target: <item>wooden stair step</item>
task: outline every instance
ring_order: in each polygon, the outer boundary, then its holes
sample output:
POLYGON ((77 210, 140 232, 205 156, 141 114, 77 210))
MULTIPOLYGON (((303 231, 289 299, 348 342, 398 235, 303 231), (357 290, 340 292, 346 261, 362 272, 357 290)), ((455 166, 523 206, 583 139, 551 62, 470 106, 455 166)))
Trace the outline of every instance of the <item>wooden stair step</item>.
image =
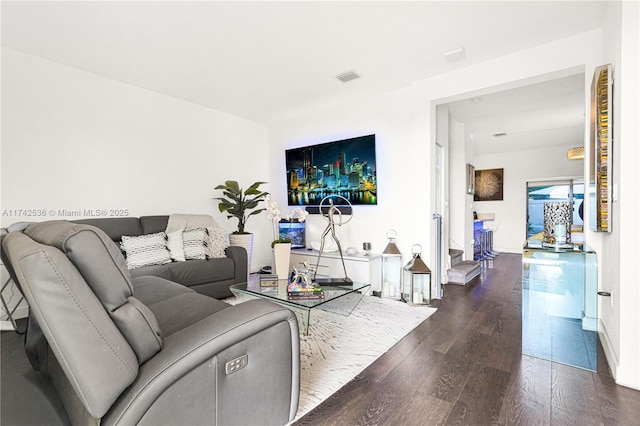
POLYGON ((451 265, 454 266, 462 262, 462 259, 464 252, 463 250, 449 248, 449 255, 451 259, 451 265))

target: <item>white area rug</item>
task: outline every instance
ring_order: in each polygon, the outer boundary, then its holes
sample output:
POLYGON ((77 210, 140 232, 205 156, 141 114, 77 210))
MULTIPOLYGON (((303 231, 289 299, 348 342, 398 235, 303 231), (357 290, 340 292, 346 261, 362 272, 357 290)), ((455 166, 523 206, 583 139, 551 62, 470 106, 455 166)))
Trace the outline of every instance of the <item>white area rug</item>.
POLYGON ((299 406, 296 419, 300 418, 346 384, 423 321, 437 310, 429 307, 411 307, 401 302, 369 296, 365 296, 349 316, 313 309, 311 316, 308 336, 300 336, 301 364, 301 385, 299 406))

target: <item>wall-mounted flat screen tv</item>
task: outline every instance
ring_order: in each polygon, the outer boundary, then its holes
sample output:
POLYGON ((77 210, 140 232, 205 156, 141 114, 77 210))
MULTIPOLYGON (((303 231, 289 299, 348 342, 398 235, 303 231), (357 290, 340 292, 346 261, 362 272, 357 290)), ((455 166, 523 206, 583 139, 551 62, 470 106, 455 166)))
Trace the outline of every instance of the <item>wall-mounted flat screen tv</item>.
MULTIPOLYGON (((377 189, 375 135, 368 135, 359 137, 324 143, 286 150, 286 173, 288 200, 288 205, 317 206, 327 196, 336 195, 348 200, 353 205, 377 205, 377 189)), ((333 196, 334 204, 340 204, 341 198, 333 196)))

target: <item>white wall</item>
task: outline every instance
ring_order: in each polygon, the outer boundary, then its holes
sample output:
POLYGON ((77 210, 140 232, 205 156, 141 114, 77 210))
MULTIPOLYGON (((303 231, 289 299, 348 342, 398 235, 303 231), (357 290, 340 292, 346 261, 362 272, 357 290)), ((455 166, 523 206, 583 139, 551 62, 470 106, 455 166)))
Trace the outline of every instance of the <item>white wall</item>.
MULTIPOLYGON (((178 213, 204 213, 213 215, 220 226, 231 231, 235 229, 235 221, 228 220, 218 212, 214 186, 232 178, 247 186, 257 180, 268 181, 268 129, 264 125, 101 77, 26 54, 2 48, 2 198, 2 227, 23 220, 71 219, 64 211, 91 210, 124 210, 131 216, 178 213), (44 216, 21 215, 19 209, 36 209, 44 212, 44 216)), ((268 248, 255 255, 257 266, 270 256, 268 248)), ((248 223, 249 232, 258 219, 253 218, 248 223)))
POLYGON ((528 181, 543 180, 554 177, 583 177, 584 161, 567 160, 566 154, 568 147, 549 148, 475 156, 473 163, 477 170, 500 168, 504 168, 504 183, 503 192, 504 196, 502 201, 474 201, 471 208, 479 213, 495 213, 494 248, 498 251, 514 253, 521 253, 523 244, 526 239, 527 220, 526 213, 527 200, 526 185, 528 181))
MULTIPOLYGON (((380 253, 387 244, 386 234, 389 229, 395 229, 398 235, 396 243, 408 260, 412 244, 418 243, 424 245, 428 243, 428 222, 432 221, 429 212, 424 210, 424 200, 429 197, 428 189, 422 185, 422 180, 429 169, 428 164, 420 161, 421 156, 413 156, 408 150, 415 152, 416 148, 410 145, 410 95, 409 88, 388 93, 373 99, 364 99, 360 102, 306 118, 274 127, 271 136, 271 161, 272 167, 269 180, 278 184, 274 189, 274 199, 280 204, 281 210, 286 211, 291 208, 286 206, 285 149, 376 133, 377 178, 378 206, 354 206, 354 218, 342 229, 338 229, 343 247, 353 246, 362 252, 362 242, 372 242, 372 252, 380 253)), ((309 217, 312 228, 311 238, 316 240, 326 224, 320 217, 309 217)))
POLYGON ((599 308, 600 318, 600 333, 609 364, 618 383, 640 389, 640 291, 638 287, 638 253, 637 246, 640 239, 638 188, 640 184, 640 150, 637 142, 640 138, 640 132, 638 128, 640 81, 640 60, 639 45, 640 8, 638 2, 609 2, 604 29, 603 63, 612 63, 615 80, 613 100, 613 174, 612 181, 614 192, 612 211, 612 234, 588 232, 589 244, 598 252, 599 264, 599 288, 612 293, 611 298, 600 298, 599 308))
POLYGON ((636 2, 623 2, 621 16, 621 55, 619 69, 618 87, 615 92, 619 99, 614 106, 620 112, 618 116, 617 139, 620 154, 618 158, 620 183, 617 193, 619 201, 619 224, 618 230, 620 237, 620 289, 618 296, 620 300, 620 333, 622 340, 620 350, 620 365, 616 379, 622 384, 640 389, 640 309, 640 289, 637 284, 638 276, 638 254, 636 249, 640 238, 640 224, 638 220, 640 209, 639 191, 640 183, 640 148, 637 142, 640 140, 640 126, 638 122, 640 115, 640 48, 640 4, 636 2))
MULTIPOLYGON (((449 240, 449 247, 465 251, 465 260, 473 260, 473 247, 467 244, 473 237, 472 229, 467 229, 466 224, 474 219, 468 215, 468 211, 466 207, 472 197, 466 193, 467 188, 466 181, 466 173, 467 155, 465 147, 465 129, 464 124, 459 122, 448 114, 447 119, 443 124, 449 127, 448 137, 449 159, 449 192, 448 196, 449 200, 448 230, 449 240)), ((438 112, 443 109, 448 109, 444 106, 438 108, 438 112)))

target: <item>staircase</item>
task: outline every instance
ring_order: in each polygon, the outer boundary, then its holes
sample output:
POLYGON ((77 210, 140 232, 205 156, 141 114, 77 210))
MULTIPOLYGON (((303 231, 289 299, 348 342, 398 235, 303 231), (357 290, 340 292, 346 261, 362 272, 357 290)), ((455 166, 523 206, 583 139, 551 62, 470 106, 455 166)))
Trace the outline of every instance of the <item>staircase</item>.
POLYGON ((447 270, 448 283, 464 285, 480 274, 481 270, 481 263, 476 261, 470 261, 462 260, 463 254, 463 250, 451 249, 450 248, 449 253, 451 260, 451 268, 447 270))

